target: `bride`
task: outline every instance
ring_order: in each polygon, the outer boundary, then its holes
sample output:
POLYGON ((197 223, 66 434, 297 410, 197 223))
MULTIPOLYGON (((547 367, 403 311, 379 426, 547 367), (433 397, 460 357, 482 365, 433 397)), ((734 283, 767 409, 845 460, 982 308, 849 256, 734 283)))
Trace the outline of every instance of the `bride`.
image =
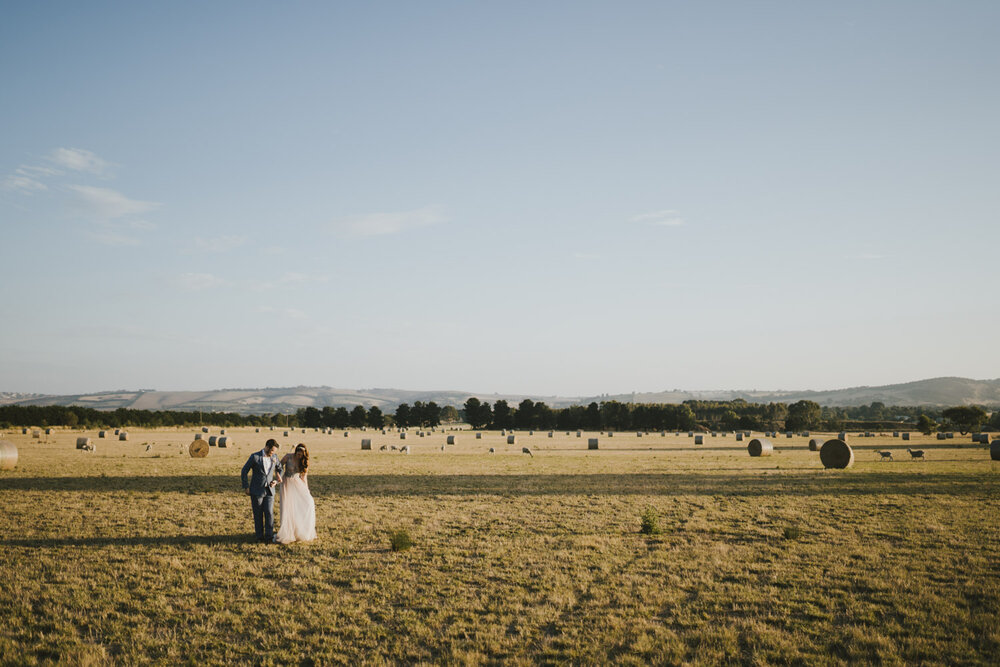
POLYGON ((308 487, 307 474, 309 463, 309 455, 306 446, 300 443, 295 449, 294 453, 288 454, 282 459, 284 473, 280 491, 280 525, 274 539, 276 543, 286 544, 296 541, 311 541, 316 539, 315 521, 315 504, 308 487))

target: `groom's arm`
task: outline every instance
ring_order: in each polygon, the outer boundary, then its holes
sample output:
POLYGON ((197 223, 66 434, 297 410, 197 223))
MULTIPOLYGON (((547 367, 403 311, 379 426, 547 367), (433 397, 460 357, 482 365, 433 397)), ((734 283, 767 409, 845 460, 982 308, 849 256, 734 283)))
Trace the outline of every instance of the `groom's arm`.
POLYGON ((282 481, 282 476, 284 472, 284 467, 281 460, 276 460, 275 474, 279 483, 282 481))
POLYGON ((243 467, 241 473, 241 478, 242 488, 249 492, 248 473, 250 472, 252 464, 252 455, 247 461, 243 467))

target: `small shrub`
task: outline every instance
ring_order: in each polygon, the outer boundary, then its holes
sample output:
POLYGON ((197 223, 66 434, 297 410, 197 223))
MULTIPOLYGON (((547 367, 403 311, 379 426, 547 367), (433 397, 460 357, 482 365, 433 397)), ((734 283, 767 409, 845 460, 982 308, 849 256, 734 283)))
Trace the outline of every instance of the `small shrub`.
POLYGON ((396 552, 408 550, 410 548, 414 545, 412 538, 406 530, 398 530, 390 533, 390 542, 392 551, 396 552))
POLYGON ((648 508, 643 513, 641 517, 641 524, 640 533, 648 535, 658 534, 662 532, 659 523, 658 518, 655 512, 652 508, 648 508))
POLYGON ((794 526, 786 526, 783 530, 783 535, 784 539, 789 540, 795 540, 799 538, 801 534, 800 527, 792 525, 794 526))

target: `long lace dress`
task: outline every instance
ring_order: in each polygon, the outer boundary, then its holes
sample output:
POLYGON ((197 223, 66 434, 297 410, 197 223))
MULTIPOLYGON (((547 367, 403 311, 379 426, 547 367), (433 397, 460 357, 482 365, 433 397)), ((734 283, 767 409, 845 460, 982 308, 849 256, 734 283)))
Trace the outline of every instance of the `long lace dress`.
POLYGON ((276 542, 286 544, 296 541, 311 541, 316 539, 315 504, 308 487, 307 481, 299 472, 296 458, 289 454, 284 462, 284 475, 280 490, 280 525, 275 537, 276 542))

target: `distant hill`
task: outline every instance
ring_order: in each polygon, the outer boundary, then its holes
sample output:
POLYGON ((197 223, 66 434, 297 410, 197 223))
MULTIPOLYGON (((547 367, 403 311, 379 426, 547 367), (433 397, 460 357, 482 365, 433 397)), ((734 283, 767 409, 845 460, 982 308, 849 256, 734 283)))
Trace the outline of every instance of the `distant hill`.
POLYGON ((378 388, 355 390, 326 387, 306 387, 164 392, 151 390, 121 391, 59 396, 8 392, 0 394, 0 404, 27 405, 75 405, 107 410, 122 408, 159 410, 236 412, 246 414, 268 414, 292 412, 304 407, 377 406, 385 411, 393 411, 401 403, 428 402, 459 407, 472 395, 490 403, 503 398, 514 406, 525 398, 543 402, 555 408, 612 400, 640 403, 678 403, 688 400, 745 400, 749 402, 777 402, 790 403, 805 399, 827 406, 856 406, 879 402, 889 405, 942 407, 967 404, 1000 406, 1000 379, 986 380, 946 377, 893 385, 820 391, 679 391, 576 397, 494 394, 459 391, 416 391, 378 388))

